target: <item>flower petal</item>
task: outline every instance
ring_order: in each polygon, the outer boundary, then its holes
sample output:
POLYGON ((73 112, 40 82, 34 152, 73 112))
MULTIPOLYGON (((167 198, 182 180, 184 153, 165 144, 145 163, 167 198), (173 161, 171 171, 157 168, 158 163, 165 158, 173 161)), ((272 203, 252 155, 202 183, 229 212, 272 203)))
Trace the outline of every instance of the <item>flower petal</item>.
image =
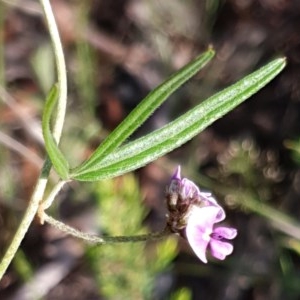
POLYGON ((200 190, 199 189, 196 185, 195 183, 190 180, 186 178, 183 178, 181 182, 181 189, 180 194, 183 199, 190 198, 198 198, 200 194, 200 190))
POLYGON ((225 219, 226 215, 224 209, 220 206, 216 200, 212 195, 211 193, 203 192, 201 192, 200 195, 200 200, 207 206, 215 206, 219 208, 219 212, 216 218, 216 220, 215 222, 217 223, 225 219))
POLYGON ((195 226, 189 226, 189 223, 186 228, 186 235, 189 243, 191 247, 195 253, 202 262, 207 263, 206 255, 206 251, 210 240, 202 237, 206 234, 205 233, 198 230, 195 226))
POLYGON ((224 260, 225 259, 227 255, 231 254, 233 251, 233 245, 232 245, 229 243, 218 240, 216 240, 212 238, 210 244, 211 255, 220 260, 224 260))
POLYGON ((209 243, 211 239, 210 236, 213 230, 213 226, 216 217, 219 212, 218 208, 214 206, 201 207, 193 206, 191 213, 188 219, 186 229, 186 233, 187 239, 191 247, 200 260, 207 264, 206 251, 209 243))
POLYGON ((181 169, 180 164, 176 169, 171 179, 171 181, 167 191, 169 194, 173 194, 175 195, 179 193, 181 186, 181 174, 180 176, 181 169))
POLYGON ((230 240, 236 237, 237 235, 237 230, 235 228, 225 227, 218 227, 214 228, 212 236, 218 239, 217 237, 221 237, 219 239, 225 238, 226 239, 230 239, 230 240))
POLYGON ((181 167, 182 166, 178 165, 171 179, 171 180, 175 179, 176 180, 181 180, 181 167))
POLYGON ((193 205, 191 209, 190 217, 189 218, 188 223, 193 224, 198 227, 204 228, 208 227, 212 229, 212 227, 219 212, 219 207, 215 206, 209 206, 201 207, 193 205))

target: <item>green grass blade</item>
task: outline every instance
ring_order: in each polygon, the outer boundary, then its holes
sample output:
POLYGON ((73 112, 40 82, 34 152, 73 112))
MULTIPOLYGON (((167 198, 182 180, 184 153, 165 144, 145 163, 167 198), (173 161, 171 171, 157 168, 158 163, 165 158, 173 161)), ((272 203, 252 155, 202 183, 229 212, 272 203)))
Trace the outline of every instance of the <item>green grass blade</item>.
POLYGON ((212 49, 209 49, 190 63, 181 69, 160 85, 151 92, 143 100, 126 118, 98 147, 89 159, 80 166, 76 168, 77 173, 89 170, 94 164, 98 164, 103 158, 113 151, 119 146, 139 127, 148 119, 151 115, 170 95, 207 64, 213 57, 215 53, 212 49))
POLYGON ((192 138, 215 121, 233 109, 263 87, 282 71, 286 64, 285 58, 280 58, 274 60, 260 69, 247 76, 231 86, 209 98, 174 121, 167 125, 145 136, 127 144, 112 153, 99 163, 85 171, 72 174, 71 177, 78 180, 91 181, 117 176, 138 168, 173 150, 192 138))
POLYGON ((54 168, 59 175, 63 179, 68 179, 69 166, 67 161, 62 153, 58 147, 56 142, 51 132, 50 125, 51 116, 55 105, 57 101, 58 97, 58 90, 57 85, 54 85, 50 91, 47 97, 43 114, 42 123, 42 128, 45 145, 47 153, 52 163, 54 168))

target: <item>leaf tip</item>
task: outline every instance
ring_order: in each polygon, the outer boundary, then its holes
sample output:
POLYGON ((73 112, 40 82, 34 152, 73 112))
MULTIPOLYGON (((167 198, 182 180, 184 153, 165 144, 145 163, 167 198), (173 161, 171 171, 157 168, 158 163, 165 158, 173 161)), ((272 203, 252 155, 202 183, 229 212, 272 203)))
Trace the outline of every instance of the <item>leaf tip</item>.
POLYGON ((282 60, 285 66, 287 63, 287 57, 285 56, 280 58, 282 59, 282 60))
POLYGON ((285 56, 281 56, 283 57, 280 57, 277 59, 278 63, 282 65, 282 67, 285 67, 287 63, 287 57, 285 56))
POLYGON ((209 44, 207 50, 208 51, 215 53, 214 47, 213 44, 209 44))

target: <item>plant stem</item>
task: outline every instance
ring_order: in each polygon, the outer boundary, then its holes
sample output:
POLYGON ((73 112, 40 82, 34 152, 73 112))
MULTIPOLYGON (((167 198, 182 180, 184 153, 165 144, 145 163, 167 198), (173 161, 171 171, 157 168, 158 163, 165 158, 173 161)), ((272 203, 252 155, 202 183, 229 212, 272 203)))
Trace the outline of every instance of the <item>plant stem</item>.
POLYGON ((51 205, 56 196, 62 188, 66 183, 68 181, 60 180, 53 188, 51 192, 47 198, 41 201, 41 203, 40 203, 43 209, 44 210, 48 209, 51 205))
POLYGON ((65 116, 67 97, 67 81, 65 60, 62 46, 59 34, 56 23, 51 6, 49 0, 40 0, 41 5, 42 5, 47 22, 52 44, 53 44, 53 48, 55 57, 55 61, 57 70, 58 82, 58 88, 59 92, 57 112, 56 119, 53 130, 53 135, 56 141, 58 142, 60 138, 62 131, 65 116))
POLYGON ((44 221, 50 224, 59 230, 75 237, 96 245, 101 245, 111 243, 117 243, 136 242, 140 242, 160 239, 166 236, 172 234, 166 226, 164 230, 157 232, 146 234, 131 236, 118 236, 100 237, 86 233, 82 232, 59 221, 44 213, 44 221))
POLYGON ((19 226, 11 242, 2 259, 0 266, 0 280, 1 280, 5 272, 15 255, 24 237, 27 232, 30 225, 39 207, 39 203, 43 196, 47 182, 47 176, 43 175, 48 175, 50 170, 51 166, 48 161, 46 161, 42 170, 41 175, 38 181, 30 201, 28 206, 23 217, 19 226))
MULTIPOLYGON (((49 0, 39 0, 43 8, 46 21, 48 25, 55 56, 56 65, 58 78, 59 96, 57 107, 57 115, 55 120, 53 134, 58 144, 60 138, 64 122, 67 98, 67 86, 66 69, 62 46, 55 20, 49 0)), ((40 202, 43 198, 51 167, 51 163, 49 159, 46 159, 43 166, 41 173, 36 185, 28 206, 26 210, 19 226, 12 240, 5 253, 0 265, 0 281, 16 253, 28 229, 38 210, 40 202)))

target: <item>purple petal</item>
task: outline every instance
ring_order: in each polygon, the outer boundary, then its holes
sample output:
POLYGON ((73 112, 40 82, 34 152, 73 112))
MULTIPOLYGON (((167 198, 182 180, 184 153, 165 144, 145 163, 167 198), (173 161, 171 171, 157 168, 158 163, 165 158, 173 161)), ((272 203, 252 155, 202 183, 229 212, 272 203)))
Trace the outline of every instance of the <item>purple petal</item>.
POLYGON ((218 208, 218 213, 215 219, 215 223, 216 223, 220 222, 224 220, 226 216, 224 209, 219 205, 217 204, 218 205, 214 206, 218 208))
POLYGON ((216 223, 220 222, 224 220, 226 216, 224 209, 220 206, 218 206, 219 208, 219 212, 216 218, 216 223))
POLYGON ((215 227, 213 231, 213 236, 215 236, 215 235, 221 238, 230 239, 230 240, 236 237, 237 235, 237 230, 235 228, 223 227, 215 227))
POLYGON ((171 180, 175 179, 176 180, 181 180, 181 167, 182 166, 178 165, 171 179, 171 180))
POLYGON ((212 195, 212 193, 208 192, 201 192, 200 194, 201 200, 205 202, 206 205, 218 205, 217 201, 216 200, 212 195))
POLYGON ((211 239, 210 236, 213 230, 213 226, 216 217, 219 211, 217 207, 213 206, 201 207, 194 206, 192 209, 191 214, 188 219, 186 229, 186 233, 187 239, 191 247, 200 260, 207 264, 206 251, 209 243, 211 239))
POLYGON ((188 223, 194 224, 195 226, 203 228, 210 227, 212 230, 212 227, 219 212, 219 207, 213 206, 197 207, 199 206, 192 206, 191 213, 188 220, 188 223))
POLYGON ((200 195, 201 200, 203 201, 206 206, 215 206, 219 208, 219 212, 216 218, 216 220, 215 222, 217 223, 225 219, 226 215, 224 209, 219 205, 214 197, 213 197, 211 193, 203 192, 201 192, 200 195))
POLYGON ((211 253, 214 257, 220 260, 224 260, 225 259, 227 255, 231 254, 233 251, 233 246, 229 243, 218 240, 216 240, 212 238, 210 243, 210 247, 211 253))
POLYGON ((205 234, 205 230, 203 231, 200 230, 196 227, 189 224, 188 224, 186 228, 186 235, 189 243, 191 247, 195 253, 202 262, 207 263, 206 255, 206 251, 209 243, 210 242, 209 233, 205 234))
POLYGON ((183 199, 190 198, 192 198, 199 197, 200 193, 200 191, 198 187, 197 187, 195 183, 190 180, 186 178, 185 178, 180 182, 182 182, 182 186, 180 194, 183 199))
POLYGON ((172 177, 171 180, 170 184, 168 188, 168 192, 171 194, 178 194, 180 190, 181 186, 181 178, 180 174, 181 170, 180 165, 176 168, 175 172, 172 177))

